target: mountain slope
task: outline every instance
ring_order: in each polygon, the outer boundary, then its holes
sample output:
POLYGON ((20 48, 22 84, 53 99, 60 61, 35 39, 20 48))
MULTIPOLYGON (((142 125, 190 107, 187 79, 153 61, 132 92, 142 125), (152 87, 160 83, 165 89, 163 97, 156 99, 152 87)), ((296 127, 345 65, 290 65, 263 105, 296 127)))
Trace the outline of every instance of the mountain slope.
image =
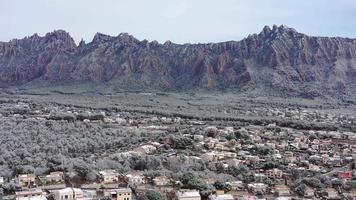
POLYGON ((98 33, 90 43, 86 44, 83 41, 77 46, 69 34, 64 31, 57 31, 47 34, 43 37, 35 35, 23 39, 0 43, 0 82, 4 85, 26 85, 40 82, 45 84, 93 82, 112 86, 116 90, 162 90, 166 91, 211 90, 255 91, 267 94, 290 96, 303 96, 308 97, 329 95, 333 96, 353 94, 356 90, 356 40, 343 38, 311 37, 284 26, 265 26, 261 33, 251 35, 240 41, 232 41, 220 43, 196 44, 175 44, 168 41, 162 45, 157 42, 140 41, 127 34, 120 34, 117 38, 98 33))

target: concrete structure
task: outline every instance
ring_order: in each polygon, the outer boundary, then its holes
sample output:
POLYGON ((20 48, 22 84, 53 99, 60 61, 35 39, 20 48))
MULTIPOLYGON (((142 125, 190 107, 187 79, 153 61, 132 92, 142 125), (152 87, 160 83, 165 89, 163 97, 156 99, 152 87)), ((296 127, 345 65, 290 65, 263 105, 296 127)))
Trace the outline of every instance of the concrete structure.
POLYGON ((211 200, 234 200, 234 199, 233 195, 229 194, 219 194, 221 195, 216 194, 214 195, 210 195, 209 198, 211 200))
POLYGON ((141 184, 145 184, 146 182, 145 177, 139 172, 133 172, 131 173, 126 175, 126 179, 127 178, 129 183, 138 185, 141 184))
POLYGON ((308 187, 305 192, 304 195, 304 197, 309 198, 315 197, 314 196, 314 190, 313 189, 308 187))
POLYGON ((64 173, 59 171, 57 172, 51 172, 49 175, 41 176, 38 177, 38 184, 41 189, 55 190, 56 189, 62 189, 66 187, 64 177, 64 173))
POLYGON ((352 171, 339 171, 338 173, 338 177, 341 179, 346 180, 351 180, 352 178, 352 171))
POLYGON ((231 190, 234 191, 240 191, 244 189, 244 183, 241 181, 235 181, 231 182, 227 182, 227 184, 231 186, 231 190))
POLYGON ((16 200, 46 200, 46 196, 45 198, 43 191, 41 189, 35 188, 36 189, 32 189, 21 191, 15 192, 16 200))
POLYGON ((290 188, 286 185, 276 185, 274 189, 276 194, 280 197, 284 197, 289 196, 291 195, 290 190, 290 188))
POLYGON ((283 176, 283 171, 276 168, 269 170, 266 171, 266 176, 270 178, 282 178, 283 176))
POLYGON ((55 200, 83 200, 84 198, 84 194, 83 190, 82 190, 78 188, 68 188, 70 187, 59 190, 53 190, 52 192, 54 195, 55 200))
POLYGON ((116 189, 108 189, 104 190, 104 196, 111 198, 113 200, 131 200, 132 198, 132 190, 129 188, 120 188, 116 189))
POLYGON ((265 193, 267 188, 267 185, 263 183, 250 183, 252 184, 248 184, 248 188, 252 193, 256 194, 258 192, 265 193))
POLYGON ((105 171, 100 171, 99 174, 100 174, 104 184, 109 183, 114 183, 118 182, 119 173, 118 173, 114 170, 103 170, 105 171))
POLYGON ((156 177, 153 179, 154 185, 159 186, 165 186, 170 185, 170 181, 168 177, 164 176, 160 176, 156 177))
POLYGON ((286 151, 284 154, 284 161, 287 163, 291 163, 295 161, 295 158, 293 152, 289 151, 286 151))
POLYGON ((178 200, 201 200, 201 197, 199 191, 195 190, 179 190, 181 191, 177 191, 176 195, 178 200))
POLYGON ((16 181, 19 186, 23 188, 27 187, 28 188, 35 187, 36 183, 35 185, 36 176, 33 174, 20 174, 16 177, 16 181))

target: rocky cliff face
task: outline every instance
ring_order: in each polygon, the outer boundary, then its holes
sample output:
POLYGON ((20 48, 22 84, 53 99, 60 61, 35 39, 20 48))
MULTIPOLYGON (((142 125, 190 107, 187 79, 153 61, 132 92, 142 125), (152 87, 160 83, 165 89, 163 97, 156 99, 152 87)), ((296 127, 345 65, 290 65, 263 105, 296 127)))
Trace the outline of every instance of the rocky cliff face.
POLYGON ((260 33, 251 35, 240 41, 232 41, 220 43, 196 44, 175 44, 168 41, 163 44, 156 42, 140 41, 127 34, 121 34, 116 37, 108 36, 100 33, 96 34, 92 42, 87 44, 83 41, 77 46, 69 34, 63 31, 57 31, 47 34, 43 37, 35 35, 23 39, 0 43, 0 82, 4 84, 30 84, 34 82, 50 83, 73 82, 95 82, 114 86, 116 90, 168 90, 172 91, 191 90, 211 90, 260 91, 267 94, 294 96, 345 95, 356 92, 356 40, 343 38, 312 37, 299 33, 293 29, 283 26, 266 27, 260 33))

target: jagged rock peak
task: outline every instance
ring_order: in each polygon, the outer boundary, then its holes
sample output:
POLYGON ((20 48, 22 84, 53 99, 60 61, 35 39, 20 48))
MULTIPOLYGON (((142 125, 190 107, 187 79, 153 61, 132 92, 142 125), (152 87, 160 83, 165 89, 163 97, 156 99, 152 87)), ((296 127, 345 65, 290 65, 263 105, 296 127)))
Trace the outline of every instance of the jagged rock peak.
POLYGON ((137 39, 133 36, 127 33, 120 33, 117 37, 120 42, 127 43, 137 43, 140 41, 137 39))
POLYGON ((86 44, 84 40, 83 41, 83 37, 79 43, 79 47, 84 46, 86 44))
POLYGON ((325 95, 352 94, 356 92, 356 40, 349 40, 342 38, 310 37, 284 25, 280 26, 265 26, 259 34, 253 34, 240 41, 198 44, 175 44, 168 41, 163 44, 154 41, 150 42, 146 40, 140 41, 127 33, 123 33, 115 37, 99 33, 95 35, 91 43, 87 44, 83 41, 76 47, 69 34, 61 30, 50 33, 43 37, 33 36, 29 38, 17 40, 13 43, 0 43, 0 83, 6 83, 30 84, 35 80, 52 83, 64 81, 70 83, 93 81, 107 84, 114 87, 118 90, 142 90, 147 89, 182 90, 208 89, 217 90, 233 90, 244 91, 257 89, 284 95, 293 95, 310 96, 325 95))
POLYGON ((73 40, 73 39, 68 32, 67 32, 63 30, 55 30, 53 32, 47 33, 44 37, 46 38, 50 38, 56 40, 73 40))
POLYGON ((114 37, 101 33, 97 32, 94 36, 93 40, 92 41, 93 43, 97 43, 106 42, 111 40, 115 38, 114 37))

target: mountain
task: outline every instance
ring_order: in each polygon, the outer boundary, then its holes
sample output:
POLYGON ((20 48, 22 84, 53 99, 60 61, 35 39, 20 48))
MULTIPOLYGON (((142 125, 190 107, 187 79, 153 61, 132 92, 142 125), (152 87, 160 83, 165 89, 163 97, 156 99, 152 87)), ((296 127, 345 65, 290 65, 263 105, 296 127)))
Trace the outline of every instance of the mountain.
POLYGON ((0 43, 0 82, 2 86, 15 85, 27 85, 36 84, 87 83, 102 84, 112 87, 115 91, 126 90, 150 90, 175 91, 208 90, 247 92, 254 92, 273 95, 309 97, 350 95, 356 92, 356 40, 336 37, 314 37, 305 35, 283 25, 274 27, 265 26, 259 34, 253 34, 240 41, 231 41, 219 43, 195 44, 176 44, 168 41, 163 44, 154 41, 150 42, 146 40, 140 41, 130 35, 124 33, 114 37, 97 33, 91 42, 87 44, 82 40, 78 46, 67 32, 60 30, 49 33, 42 37, 36 34, 30 37, 0 43))

